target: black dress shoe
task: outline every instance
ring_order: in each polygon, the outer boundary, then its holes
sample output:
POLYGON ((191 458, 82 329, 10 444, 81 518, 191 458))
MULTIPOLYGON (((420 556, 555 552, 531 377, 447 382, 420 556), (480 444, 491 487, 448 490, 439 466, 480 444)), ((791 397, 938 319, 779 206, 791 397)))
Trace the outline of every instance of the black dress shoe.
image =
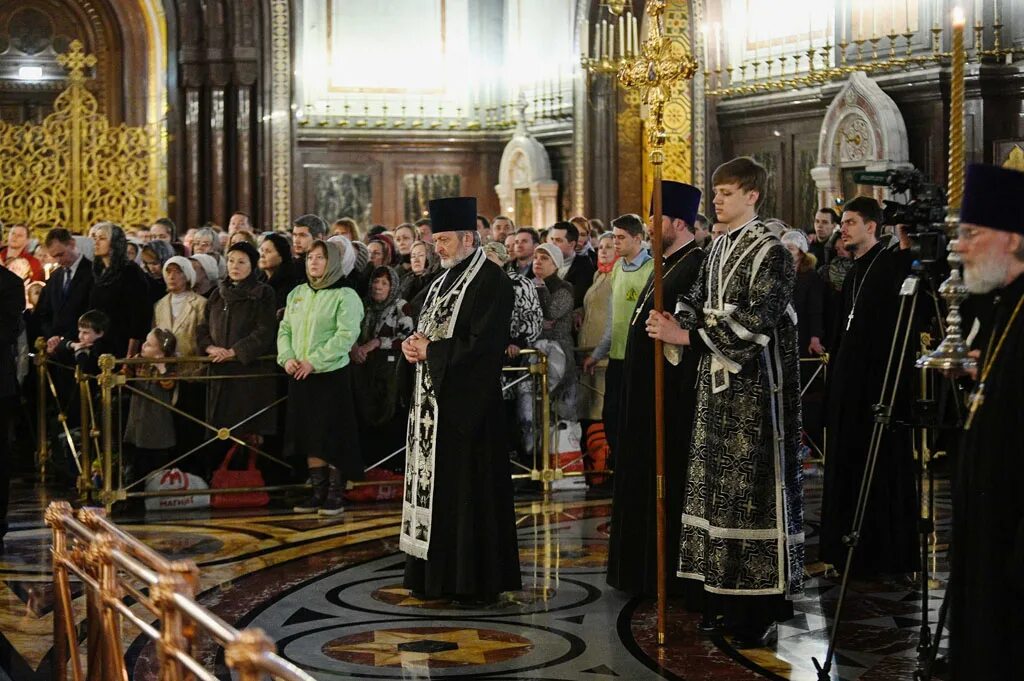
POLYGON ((737 649, 744 649, 763 648, 773 646, 778 641, 778 631, 776 623, 773 622, 764 628, 756 627, 745 627, 736 629, 733 633, 732 644, 737 649))
POLYGON ((704 635, 718 635, 726 632, 726 626, 723 616, 717 616, 711 617, 704 615, 697 627, 697 631, 704 635))

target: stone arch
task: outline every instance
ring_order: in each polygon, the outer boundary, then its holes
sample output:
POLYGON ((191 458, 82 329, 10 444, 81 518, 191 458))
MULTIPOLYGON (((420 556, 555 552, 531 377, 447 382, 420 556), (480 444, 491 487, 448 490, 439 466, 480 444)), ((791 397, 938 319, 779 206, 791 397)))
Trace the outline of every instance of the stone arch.
MULTIPOLYGON (((811 172, 819 194, 820 206, 832 205, 836 199, 846 199, 843 178, 844 170, 855 168, 876 171, 909 167, 909 145, 905 122, 897 105, 878 85, 863 72, 855 72, 835 97, 827 110, 820 132, 817 165, 811 172)), ((874 187, 869 194, 880 200, 886 198, 886 188, 874 187)))
POLYGON ((527 131, 521 113, 521 118, 514 135, 503 151, 499 169, 499 182, 495 187, 502 210, 518 224, 523 222, 522 216, 516 214, 516 190, 528 190, 532 209, 531 226, 541 228, 549 226, 557 220, 557 206, 558 182, 552 178, 549 156, 543 145, 527 131))

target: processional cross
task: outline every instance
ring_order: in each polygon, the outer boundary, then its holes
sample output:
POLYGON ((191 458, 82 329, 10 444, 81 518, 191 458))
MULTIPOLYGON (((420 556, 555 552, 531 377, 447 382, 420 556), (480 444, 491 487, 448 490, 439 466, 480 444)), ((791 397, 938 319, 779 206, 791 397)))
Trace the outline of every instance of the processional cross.
MULTIPOLYGON (((664 34, 663 17, 666 6, 665 0, 647 0, 645 10, 649 25, 649 34, 643 42, 638 56, 625 62, 618 71, 618 79, 624 88, 640 91, 642 103, 648 107, 647 131, 653 175, 653 210, 652 231, 654 268, 653 279, 654 310, 663 311, 662 208, 662 169, 666 136, 664 125, 664 107, 669 98, 672 85, 680 79, 691 79, 697 70, 697 60, 690 54, 677 54, 670 39, 664 34)), ((657 575, 657 636, 659 645, 665 644, 666 594, 665 554, 665 486, 664 419, 663 400, 664 392, 663 349, 661 340, 655 340, 654 353, 656 445, 657 543, 658 564, 657 575)))

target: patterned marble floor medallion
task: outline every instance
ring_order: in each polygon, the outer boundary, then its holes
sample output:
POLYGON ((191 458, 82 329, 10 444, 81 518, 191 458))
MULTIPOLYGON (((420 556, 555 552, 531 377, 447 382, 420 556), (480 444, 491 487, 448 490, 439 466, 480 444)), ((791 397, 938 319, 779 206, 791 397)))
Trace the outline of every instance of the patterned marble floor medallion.
MULTIPOLYGON (((114 519, 170 557, 189 557, 201 567, 199 602, 234 626, 264 628, 285 657, 321 681, 349 679, 465 679, 567 681, 581 679, 684 679, 688 681, 816 680, 811 657, 823 657, 836 608, 837 581, 826 577, 816 557, 821 482, 809 481, 807 489, 808 582, 792 619, 779 625, 779 642, 769 649, 739 650, 728 637, 701 637, 695 630, 699 616, 670 601, 667 646, 657 646, 654 603, 607 588, 604 571, 611 508, 606 496, 564 492, 548 500, 524 498, 517 506, 523 589, 485 608, 414 599, 401 585, 404 560, 397 547, 398 504, 351 508, 341 519, 327 521, 265 508, 256 513, 188 513, 114 519)), ((0 680, 34 681, 50 678, 52 615, 48 547, 51 536, 41 524, 43 496, 22 497, 12 515, 16 520, 0 563, 0 680)), ((924 610, 914 584, 900 579, 852 583, 832 675, 833 681, 911 681, 916 663, 917 636, 924 610)), ((159 663, 154 647, 132 627, 123 628, 131 680, 158 678, 159 663)), ((944 584, 949 524, 948 486, 939 486, 937 577, 944 584)), ((196 654, 220 679, 231 679, 220 649, 206 639, 197 643, 196 654)), ((938 589, 925 606, 933 619, 943 596, 938 589)), ((134 603, 133 610, 149 622, 153 616, 134 603)), ((85 612, 76 584, 76 613, 85 612)))
POLYGON ((529 639, 512 633, 489 629, 461 627, 409 627, 381 629, 340 637, 325 644, 322 651, 327 655, 341 661, 377 667, 411 667, 442 668, 492 664, 517 658, 529 652, 533 646, 529 639))

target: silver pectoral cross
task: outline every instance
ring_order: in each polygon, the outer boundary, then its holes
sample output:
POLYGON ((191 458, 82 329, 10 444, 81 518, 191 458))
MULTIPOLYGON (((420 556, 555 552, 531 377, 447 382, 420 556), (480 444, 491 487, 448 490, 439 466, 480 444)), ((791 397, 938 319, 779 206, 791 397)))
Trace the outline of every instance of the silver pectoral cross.
POLYGON ((847 332, 848 331, 850 330, 854 316, 854 309, 851 309, 850 314, 849 312, 847 323, 845 328, 847 332))

